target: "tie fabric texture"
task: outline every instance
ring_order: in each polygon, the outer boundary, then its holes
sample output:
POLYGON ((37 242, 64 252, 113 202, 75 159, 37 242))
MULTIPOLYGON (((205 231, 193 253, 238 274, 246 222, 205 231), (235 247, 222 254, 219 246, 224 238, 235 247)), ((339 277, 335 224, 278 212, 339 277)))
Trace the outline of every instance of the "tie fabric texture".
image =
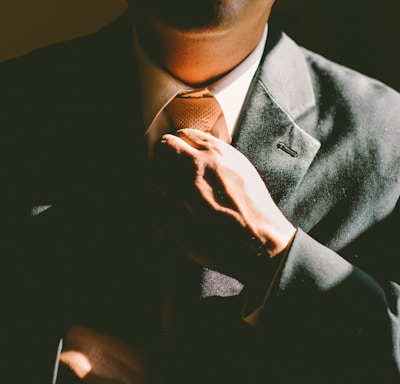
POLYGON ((176 130, 180 129, 191 128, 200 130, 211 134, 226 141, 229 141, 229 136, 223 116, 221 108, 218 102, 211 93, 197 92, 192 92, 188 94, 179 94, 170 102, 166 108, 166 112, 170 119, 173 126, 176 130))

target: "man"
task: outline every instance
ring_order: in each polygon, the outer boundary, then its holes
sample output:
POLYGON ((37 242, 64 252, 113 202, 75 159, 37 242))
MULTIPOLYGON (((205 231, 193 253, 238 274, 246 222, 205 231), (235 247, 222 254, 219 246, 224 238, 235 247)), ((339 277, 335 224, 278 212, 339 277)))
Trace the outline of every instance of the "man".
POLYGON ((397 149, 400 96, 382 84, 334 64, 299 47, 286 36, 267 26, 273 0, 134 1, 122 19, 94 35, 51 47, 2 65, 2 167, 5 205, 1 223, 4 282, 5 375, 12 373, 11 382, 50 382, 58 348, 61 364, 56 382, 80 379, 86 382, 279 383, 394 383, 400 380, 397 247, 393 229, 398 221, 399 171, 400 159, 397 149), (221 108, 207 132, 194 129, 190 123, 179 124, 172 106, 192 98, 203 103, 216 100, 221 108))

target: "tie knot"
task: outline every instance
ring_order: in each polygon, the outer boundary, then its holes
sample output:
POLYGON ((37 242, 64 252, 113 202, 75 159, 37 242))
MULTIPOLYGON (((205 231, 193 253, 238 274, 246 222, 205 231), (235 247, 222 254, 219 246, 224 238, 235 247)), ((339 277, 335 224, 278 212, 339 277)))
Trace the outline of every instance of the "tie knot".
POLYGON ((166 108, 166 111, 172 123, 176 129, 192 128, 204 131, 205 132, 211 132, 212 129, 220 116, 222 112, 217 100, 210 94, 197 96, 179 95, 170 102, 166 108))

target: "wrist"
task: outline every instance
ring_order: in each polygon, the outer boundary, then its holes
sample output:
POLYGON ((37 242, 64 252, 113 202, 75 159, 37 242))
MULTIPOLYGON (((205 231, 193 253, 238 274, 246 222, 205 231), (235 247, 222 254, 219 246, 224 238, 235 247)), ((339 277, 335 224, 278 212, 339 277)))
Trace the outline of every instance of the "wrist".
POLYGON ((246 257, 242 258, 243 263, 240 268, 235 269, 240 273, 231 276, 238 278, 243 284, 247 285, 256 286, 265 284, 268 280, 267 276, 271 273, 273 274, 281 260, 286 257, 296 233, 297 229, 293 227, 286 239, 281 241, 278 246, 277 242, 274 247, 269 240, 261 240, 253 234, 244 238, 242 241, 242 246, 237 248, 243 250, 246 257))
POLYGON ((290 246, 293 240, 297 230, 289 221, 284 228, 279 228, 279 230, 271 231, 270 229, 262 234, 258 236, 254 235, 251 236, 246 243, 247 247, 252 251, 255 256, 260 257, 266 256, 271 259, 285 252, 290 246))

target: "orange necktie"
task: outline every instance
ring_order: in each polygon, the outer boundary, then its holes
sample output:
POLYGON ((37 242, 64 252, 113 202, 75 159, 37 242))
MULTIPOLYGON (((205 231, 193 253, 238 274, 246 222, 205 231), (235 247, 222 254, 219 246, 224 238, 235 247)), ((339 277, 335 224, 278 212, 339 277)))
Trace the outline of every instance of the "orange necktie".
POLYGON ((227 141, 229 136, 226 126, 225 121, 220 122, 220 119, 224 120, 221 108, 214 96, 209 93, 205 94, 197 93, 191 93, 189 96, 184 94, 176 96, 166 107, 166 111, 175 129, 193 128, 196 129, 213 134, 215 136, 227 141))

